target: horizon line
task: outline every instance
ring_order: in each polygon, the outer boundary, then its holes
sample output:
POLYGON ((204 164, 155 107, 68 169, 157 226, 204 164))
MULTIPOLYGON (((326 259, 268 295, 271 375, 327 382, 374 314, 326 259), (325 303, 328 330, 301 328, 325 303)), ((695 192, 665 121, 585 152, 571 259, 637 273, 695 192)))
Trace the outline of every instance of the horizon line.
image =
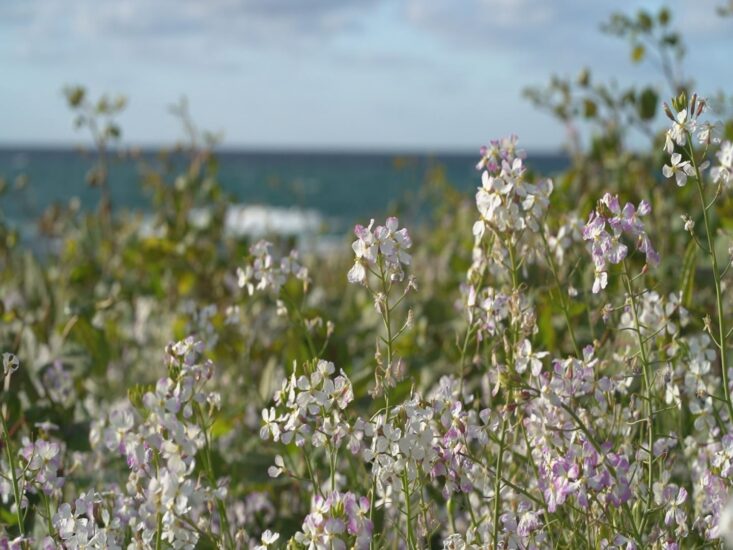
MULTIPOLYGON (((394 147, 373 145, 329 145, 323 144, 307 145, 285 144, 243 144, 220 144, 212 148, 214 152, 220 154, 244 153, 251 154, 306 154, 321 155, 334 154, 414 156, 479 156, 479 145, 469 148, 455 147, 394 145, 394 147)), ((94 150, 93 144, 76 142, 16 142, 0 141, 0 151, 7 152, 57 151, 90 152, 94 150)), ((166 144, 149 142, 136 144, 123 144, 119 146, 109 147, 110 151, 137 151, 145 153, 157 153, 164 150, 170 151, 187 145, 181 141, 166 144)), ((556 148, 525 146, 528 156, 549 156, 568 155, 567 150, 561 146, 556 148)))

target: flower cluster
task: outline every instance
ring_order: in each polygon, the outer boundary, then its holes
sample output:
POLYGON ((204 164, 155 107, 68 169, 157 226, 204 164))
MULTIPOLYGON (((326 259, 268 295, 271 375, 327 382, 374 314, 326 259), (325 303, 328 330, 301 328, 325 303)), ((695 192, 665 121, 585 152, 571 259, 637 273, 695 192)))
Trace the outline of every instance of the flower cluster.
POLYGON ((672 124, 666 132, 664 149, 670 156, 670 163, 663 166, 663 175, 667 178, 674 177, 678 186, 685 186, 688 177, 701 177, 704 172, 709 169, 710 180, 727 188, 733 183, 733 143, 729 141, 720 142, 719 138, 714 135, 717 125, 699 120, 707 108, 707 102, 695 94, 688 100, 684 95, 674 99, 673 104, 676 114, 666 105, 666 113, 672 124), (698 158, 694 151, 692 142, 694 135, 706 149, 712 145, 721 144, 716 154, 717 163, 711 167, 711 162, 703 157, 698 158))
POLYGON ((655 266, 659 261, 659 257, 648 236, 641 218, 651 213, 651 207, 648 202, 642 200, 636 208, 632 203, 627 203, 621 208, 618 197, 606 193, 599 202, 597 208, 592 212, 583 230, 583 239, 589 241, 595 269, 595 278, 592 289, 595 294, 607 287, 608 279, 608 264, 620 264, 626 257, 628 252, 628 247, 622 240, 622 235, 627 235, 636 242, 637 249, 645 254, 647 263, 655 266))
POLYGON ((411 262, 411 256, 408 252, 412 245, 410 236, 406 228, 399 229, 399 220, 395 217, 388 217, 384 226, 378 226, 372 230, 375 221, 372 219, 367 227, 360 225, 355 226, 354 233, 357 238, 352 245, 355 256, 354 264, 347 274, 347 278, 350 283, 366 284, 368 271, 376 271, 381 270, 390 281, 401 281, 404 277, 403 265, 408 267, 411 262))
POLYGON ((463 303, 470 324, 475 327, 478 338, 482 339, 486 336, 495 336, 503 334, 510 327, 518 327, 523 335, 530 335, 536 330, 536 321, 534 309, 529 299, 521 292, 506 293, 489 286, 482 287, 478 291, 475 286, 464 284, 461 288, 463 303))
MULTIPOLYGON (((99 494, 90 491, 81 495, 75 500, 73 508, 69 503, 62 503, 53 518, 53 525, 63 546, 70 549, 98 549, 121 550, 121 523, 119 515, 114 513, 106 506, 105 499, 99 494), (101 520, 101 524, 97 520, 101 520)), ((49 540, 50 548, 56 548, 49 540)))
POLYGON ((317 494, 313 499, 311 511, 305 518, 300 532, 295 534, 294 541, 304 548, 312 548, 316 550, 345 550, 350 547, 361 550, 369 548, 372 538, 373 525, 369 517, 370 501, 365 497, 360 497, 350 492, 345 493, 333 492, 326 497, 317 494))
POLYGON ((303 446, 307 441, 316 447, 322 447, 328 443, 338 447, 349 432, 349 426, 343 416, 343 411, 354 398, 351 382, 343 373, 335 376, 335 364, 324 361, 318 361, 310 374, 298 376, 294 373, 284 381, 281 388, 275 395, 275 407, 263 409, 262 416, 264 423, 260 431, 260 437, 287 444, 294 441, 297 446, 303 446))
POLYGON ((107 426, 99 430, 94 438, 101 439, 109 450, 120 453, 126 460, 129 470, 125 503, 125 525, 131 529, 138 544, 143 546, 150 545, 158 534, 166 542, 180 548, 194 548, 199 536, 197 524, 199 514, 226 494, 224 488, 212 485, 213 480, 204 481, 197 476, 195 471, 197 454, 205 448, 207 440, 201 421, 220 407, 220 398, 217 393, 205 391, 204 385, 212 378, 213 364, 209 361, 199 362, 199 354, 204 348, 203 342, 189 338, 168 346, 166 356, 169 376, 160 379, 152 391, 144 392, 139 401, 144 414, 143 419, 131 408, 124 408, 113 411, 109 416, 107 426))
POLYGON ((526 169, 523 164, 524 152, 516 148, 516 136, 492 143, 488 146, 482 147, 481 152, 482 157, 477 166, 482 171, 482 186, 477 190, 476 203, 481 219, 475 223, 473 231, 478 240, 483 236, 487 228, 501 232, 519 232, 526 228, 537 231, 549 204, 549 197, 553 189, 552 180, 542 180, 535 184, 528 182, 526 176, 526 169))
POLYGON ((250 248, 252 259, 245 267, 237 269, 237 283, 240 288, 245 288, 250 296, 256 291, 271 291, 276 296, 291 275, 301 282, 306 289, 309 282, 308 269, 300 264, 297 251, 293 250, 289 255, 278 259, 272 253, 273 244, 265 240, 260 240, 250 248))
POLYGON ((677 113, 673 113, 669 106, 665 103, 665 113, 672 122, 672 126, 666 130, 664 150, 671 156, 677 147, 686 147, 693 135, 697 134, 700 142, 704 144, 710 142, 712 127, 708 124, 700 123, 699 118, 707 109, 707 101, 694 94, 689 102, 682 96, 673 100, 673 106, 677 113))
POLYGON ((33 441, 26 438, 19 452, 21 469, 24 473, 26 484, 33 490, 38 490, 48 495, 60 493, 65 481, 63 475, 61 475, 64 452, 64 448, 62 443, 40 439, 33 441))
POLYGON ((475 466, 468 453, 469 445, 475 441, 487 442, 482 423, 474 410, 467 410, 458 395, 459 381, 449 377, 444 377, 434 392, 426 400, 417 394, 395 408, 391 416, 378 415, 373 422, 363 424, 362 429, 369 442, 362 454, 365 460, 372 463, 372 473, 383 496, 398 494, 403 490, 403 476, 411 483, 422 477, 437 481, 446 499, 454 492, 469 493, 473 487, 473 477, 475 466))
MULTIPOLYGON (((678 334, 681 328, 687 326, 689 319, 689 314, 687 310, 681 303, 681 297, 679 293, 671 293, 666 298, 660 295, 655 291, 644 292, 637 302, 637 309, 636 314, 638 318, 642 334, 649 337, 669 335, 674 336, 678 334)), ((635 322, 631 306, 628 304, 620 320, 620 328, 632 329, 635 322)))

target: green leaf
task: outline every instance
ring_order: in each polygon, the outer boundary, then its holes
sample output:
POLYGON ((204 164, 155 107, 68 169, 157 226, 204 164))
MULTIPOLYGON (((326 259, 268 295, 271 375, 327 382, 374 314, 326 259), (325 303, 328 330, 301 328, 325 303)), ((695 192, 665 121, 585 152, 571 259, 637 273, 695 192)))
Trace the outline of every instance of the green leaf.
POLYGON ((658 16, 658 20, 660 24, 664 26, 668 24, 670 20, 671 17, 668 8, 664 7, 662 7, 659 12, 658 16))
POLYGON ((637 104, 639 117, 643 120, 647 121, 652 119, 655 117, 658 103, 658 96, 654 89, 648 87, 644 89, 639 97, 638 106, 637 104))
POLYGON ((653 25, 653 20, 651 16, 645 11, 640 11, 637 15, 637 24, 643 31, 647 31, 651 29, 653 25))
POLYGON ((642 61, 644 57, 645 53, 645 48, 642 44, 637 44, 632 50, 631 55, 631 59, 634 63, 638 63, 642 61))
POLYGON ((585 118, 594 118, 597 113, 597 106, 594 101, 586 98, 583 102, 583 112, 585 118))
POLYGON ((66 443, 69 450, 83 452, 90 451, 91 449, 89 438, 90 422, 75 422, 63 426, 62 431, 63 439, 66 443))
POLYGON ((80 86, 73 86, 65 88, 65 93, 68 103, 70 107, 78 107, 84 100, 86 93, 85 89, 80 86))
POLYGON ((586 87, 590 85, 591 75, 590 70, 584 67, 579 74, 577 80, 578 85, 582 87, 586 87))
POLYGON ((225 435, 230 432, 235 427, 230 419, 222 418, 220 417, 215 420, 211 428, 211 434, 212 438, 216 439, 225 435))
POLYGON ((91 360, 91 369, 94 374, 98 375, 102 375, 106 372, 111 356, 110 348, 103 331, 95 327, 85 318, 80 318, 71 331, 76 341, 82 345, 87 352, 91 360))
POLYGON ((0 524, 11 526, 17 526, 17 517, 15 513, 11 513, 9 509, 2 507, 0 510, 0 524))

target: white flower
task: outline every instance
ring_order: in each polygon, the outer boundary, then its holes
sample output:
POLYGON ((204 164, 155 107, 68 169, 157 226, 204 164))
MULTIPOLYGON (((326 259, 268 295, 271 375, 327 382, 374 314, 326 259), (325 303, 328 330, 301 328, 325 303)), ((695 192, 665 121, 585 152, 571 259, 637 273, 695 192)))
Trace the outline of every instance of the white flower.
POLYGON ((4 377, 14 372, 18 369, 20 364, 19 360, 17 356, 11 353, 3 353, 3 365, 4 377))
POLYGON ((677 185, 681 187, 685 185, 688 176, 695 176, 695 172, 689 161, 683 161, 680 153, 673 153, 670 158, 670 165, 663 165, 663 174, 666 178, 670 178, 674 175, 677 185))
POLYGON ((606 271, 596 271, 594 280, 592 288, 592 292, 595 294, 599 293, 601 290, 606 288, 608 281, 608 275, 606 271))
POLYGON ((276 455, 275 460, 275 465, 268 468, 268 475, 273 478, 277 478, 283 472, 285 467, 283 459, 281 455, 276 455))
POLYGON ((255 545, 255 550, 266 550, 280 538, 280 533, 275 533, 269 530, 263 532, 261 539, 261 544, 256 546, 255 545))
POLYGON ((531 344, 527 338, 518 344, 516 352, 515 366, 517 373, 524 373, 529 365, 532 376, 536 376, 540 374, 542 367, 541 359, 547 356, 549 352, 537 352, 533 353, 531 344))
POLYGON ((720 512, 717 526, 720 539, 724 541, 726 548, 733 546, 733 498, 731 498, 720 512))
POLYGON ((716 155, 720 164, 712 168, 710 172, 713 182, 726 185, 733 182, 733 142, 727 141, 722 144, 720 149, 716 155))
POLYGON ((694 229, 694 222, 690 217, 686 215, 682 215, 681 217, 684 223, 684 230, 691 233, 694 229))
POLYGON ((280 436, 280 427, 278 423, 277 413, 273 407, 268 409, 266 408, 262 410, 262 418, 264 423, 260 430, 260 437, 266 441, 271 434, 274 441, 278 441, 280 436))
POLYGON ((694 131, 695 125, 695 120, 688 120, 688 113, 685 108, 677 113, 672 128, 667 131, 665 143, 665 149, 667 153, 672 154, 674 150, 674 143, 680 146, 684 146, 687 142, 687 133, 694 131))

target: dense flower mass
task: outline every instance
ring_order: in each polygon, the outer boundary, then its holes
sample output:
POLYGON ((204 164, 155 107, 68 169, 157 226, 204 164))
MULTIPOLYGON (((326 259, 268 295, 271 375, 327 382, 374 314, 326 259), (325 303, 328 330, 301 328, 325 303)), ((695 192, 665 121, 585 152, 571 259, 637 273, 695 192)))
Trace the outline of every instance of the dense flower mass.
POLYGON ((524 151, 516 149, 516 137, 496 142, 492 142, 490 146, 481 148, 482 158, 476 167, 483 169, 481 180, 482 184, 476 195, 476 203, 482 219, 474 227, 474 235, 481 235, 485 230, 485 224, 499 231, 520 231, 526 228, 536 231, 549 203, 549 196, 552 192, 553 185, 551 180, 542 180, 537 183, 527 182, 527 171, 523 163, 524 151))
POLYGON ((311 373, 298 376, 294 373, 284 382, 281 388, 275 395, 275 406, 262 411, 263 424, 259 435, 264 439, 272 439, 276 442, 281 441, 286 444, 293 442, 301 448, 307 441, 315 447, 322 447, 327 444, 337 446, 349 434, 349 425, 342 417, 343 411, 354 398, 351 382, 342 373, 334 377, 335 367, 331 362, 318 361, 311 373))
POLYGON ((313 498, 312 511, 305 517, 301 531, 295 534, 294 541, 303 547, 319 550, 344 550, 348 548, 363 549, 369 548, 372 539, 373 523, 368 519, 369 501, 364 497, 358 497, 349 492, 344 494, 333 492, 326 497, 318 495, 313 498))
MULTIPOLYGON (((566 172, 541 178, 514 136, 493 141, 480 150, 473 194, 446 188, 439 173, 425 190, 436 211, 413 218, 412 236, 396 217, 355 227, 353 244, 309 247, 292 236, 254 242, 225 230, 225 211, 207 153, 193 151, 190 169, 171 186, 163 176, 145 178, 155 197, 154 233, 107 214, 50 213, 41 224, 54 240, 44 261, 34 260, 0 214, 0 342, 3 368, 0 394, 0 550, 165 549, 345 550, 358 549, 533 550, 560 548, 616 550, 718 548, 733 545, 733 397, 730 190, 733 185, 733 124, 707 120, 708 101, 682 91, 664 109, 669 125, 654 132, 655 88, 625 91, 621 97, 583 73, 576 87, 556 80, 549 93, 534 96, 572 128, 577 112, 594 128, 591 153, 573 150, 566 172), (654 140, 651 153, 626 150, 622 121, 630 120, 654 140), (231 260, 243 254, 247 257, 237 270, 231 260)), ((616 19, 609 30, 637 41, 662 28, 660 48, 673 47, 678 38, 668 32, 669 13, 616 19)), ((72 104, 93 109, 76 91, 72 104)))
POLYGON ((622 209, 617 196, 606 193, 599 202, 597 208, 592 212, 583 230, 583 239, 589 241, 595 270, 595 278, 592 289, 595 294, 606 288, 608 281, 608 264, 618 264, 624 261, 628 253, 628 246, 623 242, 622 237, 627 236, 645 256, 648 265, 656 265, 659 261, 659 257, 646 232, 642 218, 651 212, 651 207, 648 202, 642 200, 636 208, 632 203, 626 203, 622 209))

